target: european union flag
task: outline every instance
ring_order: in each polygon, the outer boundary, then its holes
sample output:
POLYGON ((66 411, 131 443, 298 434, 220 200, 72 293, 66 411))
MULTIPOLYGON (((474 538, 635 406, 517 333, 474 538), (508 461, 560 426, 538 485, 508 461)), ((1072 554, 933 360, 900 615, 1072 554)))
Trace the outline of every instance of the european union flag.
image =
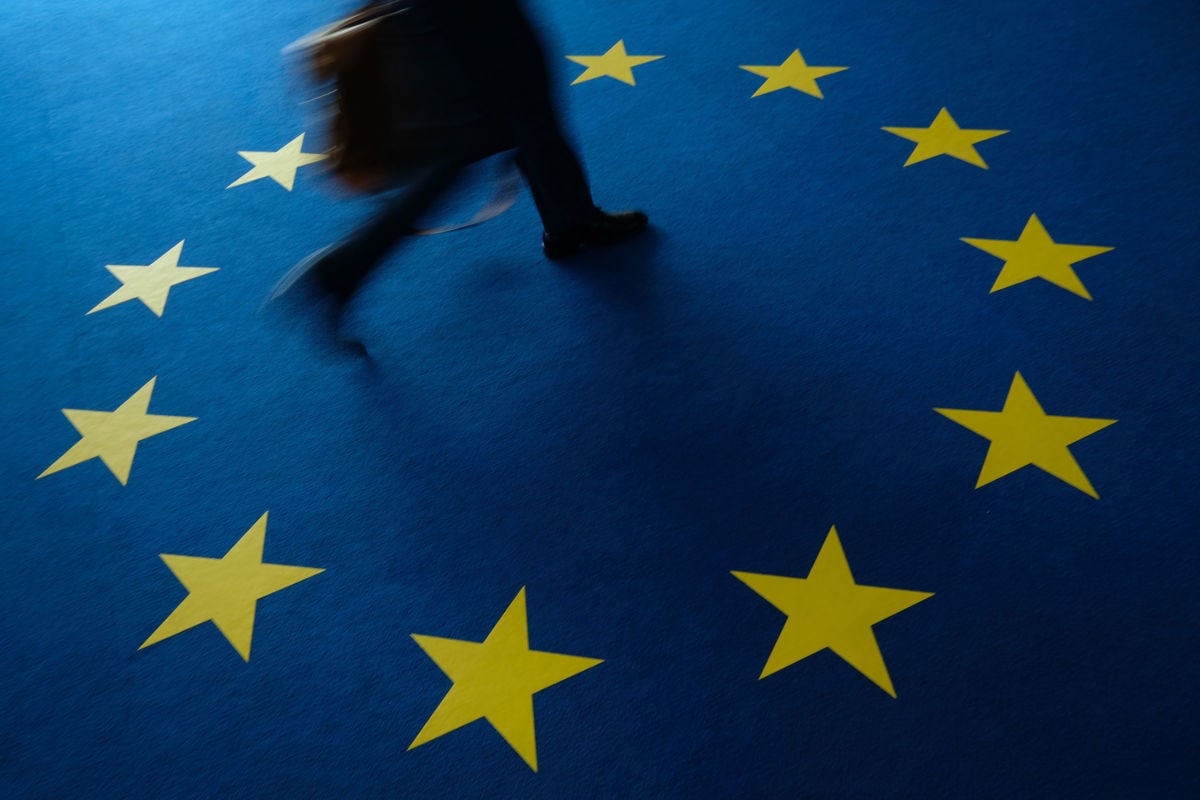
MULTIPOLYGON (((262 304, 280 274, 370 213, 369 201, 339 195, 325 178, 326 136, 282 47, 350 10, 350 3, 41 1, 0 11, 0 135, 8 165, 0 191, 4 392, 0 607, 0 796, 27 798, 385 798, 1195 797, 1198 524, 1196 392, 1200 225, 1200 7, 1194 2, 604 2, 529 0, 547 39, 563 109, 601 205, 645 207, 653 225, 644 237, 558 264, 542 258, 538 212, 526 196, 500 219, 449 235, 406 239, 356 298, 344 320, 369 356, 336 358, 314 349, 303 318, 262 304)), ((453 223, 486 191, 485 163, 427 221, 453 223)))

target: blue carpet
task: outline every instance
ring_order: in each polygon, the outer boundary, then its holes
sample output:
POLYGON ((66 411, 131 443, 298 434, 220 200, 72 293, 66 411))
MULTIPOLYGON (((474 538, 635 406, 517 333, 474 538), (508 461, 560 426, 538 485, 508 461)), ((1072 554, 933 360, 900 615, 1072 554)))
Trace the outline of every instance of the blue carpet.
MULTIPOLYGON (((369 213, 370 201, 344 196, 316 163, 298 168, 291 191, 269 177, 229 187, 254 166, 238 152, 276 152, 305 132, 304 153, 325 144, 305 83, 280 48, 346 9, 342 3, 34 1, 0 11, 0 137, 9 166, 0 185, 0 252, 5 266, 0 531, 0 796, 26 798, 1196 797, 1197 519, 1197 270, 1200 210, 1200 8, 1193 2, 940 2, 530 2, 547 35, 565 114, 603 207, 645 207, 654 229, 643 239, 558 266, 541 258, 537 212, 526 195, 500 219, 456 234, 407 240, 351 307, 346 326, 366 344, 370 360, 332 357, 315 346, 306 318, 261 305, 282 272, 369 213), (1015 265, 961 239, 1017 242, 1035 214, 1055 243, 1113 248, 1068 266, 1091 300, 1039 276, 989 291, 1015 265), (106 266, 161 264, 181 241, 178 266, 218 268, 172 287, 161 316, 137 298, 87 313, 124 285, 106 266), (882 128, 929 128, 944 107, 963 130, 1008 131, 972 145, 987 168, 944 154, 904 166, 918 144, 882 128), (849 67, 816 79, 824 99, 790 87, 751 97, 768 79, 738 66, 780 66, 798 48, 808 65, 849 67), (600 56, 621 40, 631 55, 665 56, 632 68, 636 86, 605 76, 570 85, 585 69, 564 56, 600 56), (182 417, 132 447, 111 434, 118 407, 135 423, 182 417), (1004 411, 996 442, 965 424, 965 411, 1004 411), (552 660, 541 686, 527 650, 603 661, 552 660), (1116 422, 1064 440, 1067 417, 1116 422), (256 605, 240 576, 271 574, 256 605), (1048 414, 1015 414, 1022 396, 1048 414)), ((487 188, 474 172, 430 221, 460 219, 487 188)))

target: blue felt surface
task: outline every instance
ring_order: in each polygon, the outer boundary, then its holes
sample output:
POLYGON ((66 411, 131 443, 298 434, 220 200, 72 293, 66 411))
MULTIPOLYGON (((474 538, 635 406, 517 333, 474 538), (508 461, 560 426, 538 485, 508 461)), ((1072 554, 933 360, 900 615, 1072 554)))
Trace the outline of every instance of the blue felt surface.
MULTIPOLYGON (((322 357, 293 316, 260 311, 265 293, 286 268, 367 213, 306 166, 290 193, 268 180, 225 189, 250 167, 236 151, 278 149, 302 131, 321 138, 281 47, 344 10, 339 3, 40 1, 0 10, 0 135, 8 165, 0 185, 3 346, 0 536, 0 795, 15 797, 1194 797, 1197 522, 1196 347, 1200 10, 1194 2, 868 2, 538 2, 565 110, 601 205, 645 207, 655 227, 645 239, 559 267, 540 257, 538 216, 527 196, 501 219, 458 234, 406 242, 356 301, 346 322, 370 349, 371 364, 322 357), (604 659, 604 664, 536 695, 537 774, 483 721, 406 751, 451 684, 409 634, 481 641, 524 585, 532 648, 604 659), (898 696, 894 700, 828 650, 758 680, 785 618, 728 573, 732 570, 804 577, 833 524, 859 583, 934 592, 935 597, 874 627, 898 696), (158 554, 220 557, 268 509, 265 560, 327 571, 259 602, 249 663, 209 624, 137 650, 186 594, 158 554), (1048 413, 1120 420, 1070 449, 1101 496, 1096 500, 1032 466, 975 490, 988 442, 931 411, 935 407, 998 410, 1018 369, 1048 413), (127 487, 96 460, 34 480, 78 439, 61 408, 111 410, 157 375, 150 412, 199 418, 140 445, 127 487), (1057 241, 1116 248, 1075 267, 1093 302, 1039 280, 988 294, 1001 263, 959 238, 1014 239, 1035 212, 1057 241), (148 264, 183 239, 183 264, 221 270, 173 289, 161 320, 137 301, 84 315, 118 286, 105 264, 148 264), (913 146, 881 126, 927 127, 942 105, 965 127, 1011 131, 978 147, 988 171, 944 157, 902 168, 913 146), (821 80, 824 101, 789 90, 750 99, 761 80, 737 65, 778 64, 798 47, 811 64, 851 67, 821 80), (637 87, 605 79, 568 86, 581 69, 560 56, 602 53, 620 38, 631 53, 667 56, 635 70, 637 87)), ((469 182, 439 217, 467 212, 478 184, 469 182)))

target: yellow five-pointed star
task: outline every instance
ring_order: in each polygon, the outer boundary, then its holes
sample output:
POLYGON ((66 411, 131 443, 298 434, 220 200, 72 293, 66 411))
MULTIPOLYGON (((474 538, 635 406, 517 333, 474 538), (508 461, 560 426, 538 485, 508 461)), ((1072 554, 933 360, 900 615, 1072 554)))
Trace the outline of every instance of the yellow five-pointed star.
POLYGON ((1097 494, 1067 447, 1113 424, 1116 420, 1046 415, 1021 374, 1016 372, 1003 408, 1000 412, 936 408, 935 411, 991 441, 976 487, 976 489, 1029 465, 1035 466, 1095 498, 1097 494))
POLYGON ((917 147, 913 151, 904 165, 905 167, 941 155, 947 155, 985 169, 987 165, 974 148, 974 144, 1008 133, 1006 130, 961 129, 943 106, 929 128, 893 127, 884 127, 883 130, 917 143, 917 147))
POLYGON ((602 663, 596 659, 529 650, 525 591, 523 587, 485 640, 480 643, 413 634, 412 638, 451 680, 454 684, 410 746, 410 750, 484 717, 533 770, 538 770, 534 729, 533 694, 602 663))
POLYGON ((170 289, 176 285, 216 271, 218 268, 196 267, 179 267, 179 263, 184 241, 180 242, 148 266, 122 265, 106 265, 106 269, 124 285, 86 313, 90 314, 137 298, 160 318, 163 313, 170 289))
POLYGON ((620 40, 601 56, 565 56, 570 60, 587 68, 580 76, 573 81, 572 85, 602 77, 611 77, 630 85, 635 85, 632 68, 647 63, 664 58, 662 55, 646 56, 631 56, 627 54, 623 40, 620 40))
POLYGON ((1111 251, 1113 247, 1063 244, 1054 242, 1036 214, 1031 216, 1017 241, 970 238, 961 238, 968 244, 1006 261, 991 290, 992 293, 1035 278, 1041 278, 1088 300, 1092 298, 1072 268, 1074 264, 1097 255, 1111 251))
POLYGON ((735 571, 731 573, 785 614, 787 619, 759 679, 763 678, 827 648, 835 653, 894 698, 896 693, 871 626, 931 597, 932 593, 876 587, 855 583, 835 527, 832 527, 806 579, 735 571))
POLYGON ((798 48, 780 66, 740 66, 740 68, 767 79, 751 97, 755 97, 787 88, 791 88, 818 98, 824 98, 816 79, 849 69, 847 67, 820 67, 807 65, 798 48))
POLYGON ((305 135, 302 133, 278 151, 238 151, 239 155, 254 164, 253 168, 228 186, 227 189, 261 179, 269 177, 289 191, 293 189, 296 172, 301 167, 327 158, 326 154, 303 153, 302 148, 305 135))
POLYGON ((268 514, 264 514, 221 559, 163 554, 159 556, 189 593, 180 604, 141 646, 139 650, 211 620, 244 660, 249 661, 257 603, 260 599, 320 573, 323 569, 262 563, 268 514))
POLYGON ((148 414, 147 410, 156 381, 156 376, 112 412, 70 409, 63 409, 63 413, 83 438, 39 475, 38 479, 98 457, 123 485, 127 483, 136 451, 140 441, 196 420, 192 417, 157 415, 148 414))

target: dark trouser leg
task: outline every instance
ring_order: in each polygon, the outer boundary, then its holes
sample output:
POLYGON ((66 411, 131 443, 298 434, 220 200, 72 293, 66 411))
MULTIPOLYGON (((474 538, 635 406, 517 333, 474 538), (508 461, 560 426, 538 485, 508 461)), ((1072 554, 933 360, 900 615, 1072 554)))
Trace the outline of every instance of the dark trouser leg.
POLYGON ((449 47, 461 61, 479 103, 490 116, 505 123, 517 148, 519 165, 529 185, 546 230, 555 234, 570 232, 582 226, 595 211, 584 170, 577 155, 565 137, 555 109, 546 57, 540 38, 519 4, 513 0, 433 0, 428 7, 438 20, 449 47))
POLYGON ((517 160, 531 191, 546 231, 552 234, 569 233, 582 227, 594 213, 594 205, 587 178, 578 155, 566 137, 555 107, 548 66, 540 40, 524 15, 517 8, 508 16, 513 30, 513 42, 520 52, 512 58, 517 71, 524 77, 524 91, 507 98, 505 111, 517 148, 517 160))
POLYGON ((533 117, 514 120, 514 132, 518 147, 517 161, 529 186, 546 231, 554 235, 573 232, 583 226, 594 212, 594 204, 585 174, 577 156, 563 135, 552 112, 547 109, 546 113, 533 117))
POLYGON ((463 167, 465 159, 457 153, 442 155, 416 171, 409 182, 385 201, 381 209, 337 244, 334 257, 327 260, 321 275, 323 283, 330 289, 348 298, 383 259, 402 237, 411 232, 414 221, 451 185, 463 167))

